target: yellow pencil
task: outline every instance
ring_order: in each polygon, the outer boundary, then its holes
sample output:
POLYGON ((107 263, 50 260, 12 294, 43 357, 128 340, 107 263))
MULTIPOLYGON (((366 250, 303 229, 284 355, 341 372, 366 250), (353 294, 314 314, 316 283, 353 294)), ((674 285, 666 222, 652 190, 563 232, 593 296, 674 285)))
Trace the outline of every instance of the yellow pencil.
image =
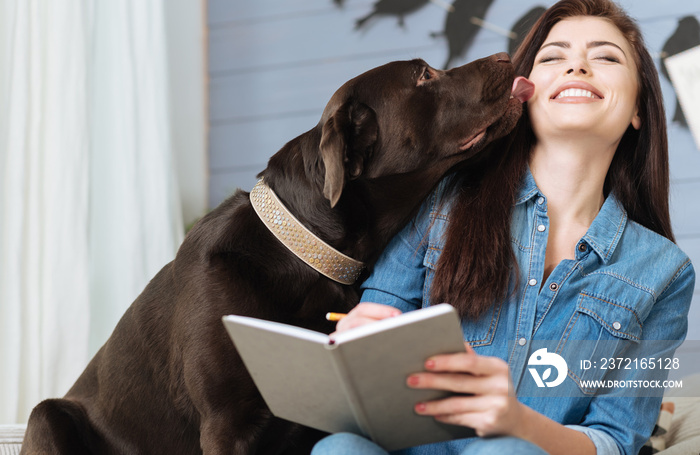
POLYGON ((348 315, 344 313, 338 313, 330 312, 326 314, 326 319, 329 321, 336 322, 348 315))

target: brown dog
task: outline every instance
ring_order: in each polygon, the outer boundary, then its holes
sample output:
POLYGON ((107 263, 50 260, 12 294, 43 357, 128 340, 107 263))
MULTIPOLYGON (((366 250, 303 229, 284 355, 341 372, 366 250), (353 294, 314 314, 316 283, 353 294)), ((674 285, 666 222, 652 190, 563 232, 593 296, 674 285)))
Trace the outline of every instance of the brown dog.
MULTIPOLYGON (((334 327, 323 320, 326 312, 348 310, 358 302, 357 287, 336 282, 310 267, 281 244, 255 213, 248 194, 240 190, 197 223, 185 239, 174 261, 166 265, 153 279, 120 320, 114 332, 64 398, 45 400, 36 406, 30 417, 22 454, 250 454, 307 453, 321 433, 271 416, 223 328, 221 317, 232 313, 279 321, 327 332, 334 327)), ((272 158, 261 176, 291 213, 326 244, 370 266, 392 236, 406 223, 441 177, 453 166, 472 157, 490 141, 507 133, 515 125, 531 87, 514 83, 513 69, 506 54, 500 54, 448 71, 434 70, 421 60, 390 63, 367 72, 346 83, 332 96, 317 126, 289 142, 272 158)))

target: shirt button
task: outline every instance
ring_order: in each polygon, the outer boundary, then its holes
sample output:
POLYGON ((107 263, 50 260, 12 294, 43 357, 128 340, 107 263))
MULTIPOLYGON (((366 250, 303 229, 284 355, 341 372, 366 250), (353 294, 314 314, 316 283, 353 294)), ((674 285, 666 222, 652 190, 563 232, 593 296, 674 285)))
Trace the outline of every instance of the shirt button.
POLYGON ((537 204, 540 205, 542 205, 543 204, 545 200, 544 197, 539 197, 537 200, 537 204))
POLYGON ((549 286, 550 290, 555 291, 558 289, 558 284, 556 283, 551 283, 549 286))
POLYGON ((537 229, 539 232, 543 232, 547 229, 546 228, 544 225, 539 225, 537 228, 537 229))
POLYGON ((585 243, 580 243, 578 246, 578 250, 581 252, 585 252, 587 251, 587 247, 585 243))
POLYGON ((523 337, 518 340, 518 344, 521 346, 524 346, 526 343, 526 339, 523 337))
POLYGON ((621 323, 617 321, 616 320, 613 324, 613 328, 616 330, 620 330, 621 326, 621 323))
POLYGON ((537 284, 537 280, 533 278, 534 279, 530 279, 528 283, 531 286, 535 286, 537 284))

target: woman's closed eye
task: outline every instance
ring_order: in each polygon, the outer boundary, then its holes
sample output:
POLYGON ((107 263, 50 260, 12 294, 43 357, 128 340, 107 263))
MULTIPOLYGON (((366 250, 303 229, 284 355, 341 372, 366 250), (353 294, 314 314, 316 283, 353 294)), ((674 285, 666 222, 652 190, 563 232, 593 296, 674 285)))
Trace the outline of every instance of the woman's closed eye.
POLYGON ((602 55, 594 57, 595 60, 601 60, 612 63, 620 63, 621 61, 618 57, 611 55, 602 55))
POLYGON ((550 55, 551 56, 545 56, 541 57, 537 62, 541 64, 545 63, 559 61, 564 59, 563 57, 550 55))

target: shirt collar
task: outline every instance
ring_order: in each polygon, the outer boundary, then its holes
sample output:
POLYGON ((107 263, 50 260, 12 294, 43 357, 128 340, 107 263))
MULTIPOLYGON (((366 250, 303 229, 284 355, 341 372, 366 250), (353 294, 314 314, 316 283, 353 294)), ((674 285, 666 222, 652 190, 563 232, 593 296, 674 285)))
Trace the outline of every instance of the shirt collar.
POLYGON ((595 219, 582 239, 601 257, 605 264, 610 260, 621 237, 627 223, 627 214, 622 205, 617 199, 613 193, 609 194, 595 219))
POLYGON ((524 175, 521 182, 516 201, 516 205, 520 204, 529 200, 536 196, 542 196, 537 186, 533 176, 528 165, 525 175, 524 175))
MULTIPOLYGON (((628 220, 626 211, 612 192, 605 200, 598 214, 586 233, 578 244, 584 242, 606 263, 610 260, 621 237, 628 220)), ((537 186, 528 166, 517 195, 516 205, 521 204, 534 198, 540 200, 545 208, 546 199, 537 186)), ((577 257, 585 253, 577 250, 577 257)))

